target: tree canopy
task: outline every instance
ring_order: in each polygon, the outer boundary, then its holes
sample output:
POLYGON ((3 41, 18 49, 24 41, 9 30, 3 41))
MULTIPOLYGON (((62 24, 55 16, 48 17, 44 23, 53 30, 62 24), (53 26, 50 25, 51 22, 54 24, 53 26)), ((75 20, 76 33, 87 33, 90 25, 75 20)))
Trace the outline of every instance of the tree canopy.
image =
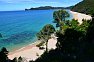
POLYGON ((0 52, 0 62, 6 62, 8 59, 7 54, 8 56, 8 52, 6 48, 4 47, 3 47, 0 52))
POLYGON ((76 22, 78 21, 73 19, 72 21, 66 22, 65 21, 65 25, 62 26, 68 26, 64 28, 67 28, 63 30, 65 32, 60 31, 56 33, 58 38, 56 39, 58 40, 57 45, 57 49, 53 51, 50 51, 49 53, 45 53, 40 57, 42 58, 38 58, 35 62, 45 62, 43 61, 48 62, 84 62, 89 61, 87 62, 92 62, 94 61, 93 56, 94 58, 94 37, 93 39, 94 35, 94 21, 92 20, 83 20, 83 22, 80 26, 78 22, 76 22))
POLYGON ((55 32, 55 28, 52 26, 54 25, 48 24, 46 25, 42 28, 43 29, 39 31, 41 32, 37 33, 38 40, 39 39, 43 40, 42 39, 44 40, 48 37, 53 33, 55 32))
POLYGON ((54 11, 53 16, 54 21, 52 22, 57 23, 56 26, 57 27, 59 27, 61 22, 66 20, 64 19, 67 17, 69 17, 69 15, 67 11, 65 10, 57 10, 59 11, 54 11))
POLYGON ((48 50, 47 46, 48 40, 50 38, 51 34, 55 32, 55 28, 52 26, 54 25, 48 24, 47 25, 46 24, 38 34, 37 32, 37 35, 38 39, 42 40, 46 42, 46 53, 48 50))

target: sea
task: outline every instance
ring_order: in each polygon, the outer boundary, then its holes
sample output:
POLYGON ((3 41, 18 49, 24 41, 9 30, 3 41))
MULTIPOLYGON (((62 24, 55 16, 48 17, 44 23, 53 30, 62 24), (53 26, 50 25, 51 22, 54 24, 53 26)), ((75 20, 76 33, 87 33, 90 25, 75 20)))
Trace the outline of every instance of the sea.
MULTIPOLYGON (((0 50, 2 47, 6 47, 8 50, 9 51, 13 51, 21 48, 30 44, 31 44, 37 40, 37 36, 36 35, 43 27, 44 26, 47 24, 52 24, 55 28, 55 23, 53 23, 53 12, 57 10, 34 10, 26 11, 22 10, 20 11, 0 11, 0 33, 2 34, 3 38, 0 38, 0 50)), ((73 17, 71 13, 70 14, 70 10, 66 10, 70 15, 71 16, 65 19, 71 20, 73 17)))

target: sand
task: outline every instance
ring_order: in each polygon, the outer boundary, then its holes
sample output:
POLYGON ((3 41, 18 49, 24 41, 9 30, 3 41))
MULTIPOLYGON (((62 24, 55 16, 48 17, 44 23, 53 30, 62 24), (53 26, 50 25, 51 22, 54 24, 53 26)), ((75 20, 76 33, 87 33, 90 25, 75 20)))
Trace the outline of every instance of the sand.
POLYGON ((19 58, 20 56, 28 61, 30 60, 34 60, 38 58, 42 53, 43 55, 44 50, 39 50, 39 48, 35 46, 39 43, 40 43, 40 41, 36 41, 36 43, 31 44, 18 50, 14 51, 9 53, 8 57, 10 58, 8 59, 12 59, 11 60, 16 57, 19 58))
MULTIPOLYGON (((45 51, 45 49, 40 50, 39 47, 35 46, 41 42, 42 41, 36 41, 36 42, 27 46, 15 51, 9 53, 8 57, 10 58, 8 59, 12 59, 16 57, 17 57, 17 58, 21 56, 23 59, 24 57, 25 62, 28 62, 30 60, 35 60, 42 55, 45 51)), ((73 17, 76 21, 77 19, 80 24, 82 23, 82 19, 84 19, 89 20, 93 18, 89 15, 84 14, 76 12, 70 11, 73 15, 73 17)), ((48 40, 48 50, 50 51, 52 49, 56 49, 57 37, 56 38, 53 34, 51 37, 52 38, 48 40)), ((44 45, 44 47, 45 47, 45 46, 44 45)))
MULTIPOLYGON (((11 60, 16 57, 17 57, 17 58, 21 56, 23 59, 24 57, 25 62, 27 61, 27 62, 31 60, 33 60, 33 61, 37 59, 39 57, 44 53, 46 48, 41 50, 40 51, 39 47, 35 46, 41 42, 42 41, 36 41, 36 42, 27 46, 15 51, 9 53, 8 57, 10 58, 8 59, 12 59, 11 60)), ((50 51, 52 49, 56 49, 57 38, 53 36, 54 37, 50 37, 52 38, 48 40, 48 50, 50 51)), ((45 47, 45 46, 44 45, 44 47, 45 47)))
POLYGON ((73 13, 73 17, 76 21, 77 19, 79 23, 82 24, 82 19, 89 20, 91 20, 93 18, 89 15, 88 15, 76 12, 71 11, 70 11, 72 15, 73 13))

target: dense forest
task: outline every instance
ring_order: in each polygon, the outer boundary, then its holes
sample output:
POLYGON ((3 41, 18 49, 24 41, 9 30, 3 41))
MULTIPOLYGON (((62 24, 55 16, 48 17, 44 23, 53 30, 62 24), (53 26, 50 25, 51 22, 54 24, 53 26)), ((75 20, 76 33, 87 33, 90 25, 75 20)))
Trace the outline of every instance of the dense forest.
POLYGON ((83 0, 83 1, 74 6, 72 9, 74 11, 87 14, 91 14, 94 13, 94 0, 83 0))

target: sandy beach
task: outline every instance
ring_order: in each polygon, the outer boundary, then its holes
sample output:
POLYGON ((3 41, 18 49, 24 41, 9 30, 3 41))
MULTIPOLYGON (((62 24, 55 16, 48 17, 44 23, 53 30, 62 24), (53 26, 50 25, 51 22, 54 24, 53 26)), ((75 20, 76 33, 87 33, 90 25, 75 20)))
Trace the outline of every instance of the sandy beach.
POLYGON ((80 24, 82 23, 82 19, 89 20, 93 18, 89 15, 84 14, 76 12, 70 11, 73 16, 73 17, 76 21, 77 19, 80 24))
MULTIPOLYGON (((28 61, 33 60, 35 60, 42 55, 45 51, 45 49, 40 50, 39 47, 35 46, 41 42, 42 41, 36 41, 36 42, 27 46, 15 51, 9 53, 8 57, 10 58, 8 59, 12 59, 16 57, 19 58, 21 56, 24 60, 28 62, 28 61)), ((56 47, 57 39, 55 37, 48 40, 48 50, 55 49, 56 47)), ((45 47, 45 46, 44 45, 44 47, 45 47)))
POLYGON ((21 56, 22 58, 24 58, 24 60, 30 61, 29 60, 34 60, 39 57, 39 55, 43 54, 43 53, 45 50, 39 50, 39 48, 35 46, 40 43, 41 41, 36 41, 36 42, 25 47, 22 47, 21 49, 18 49, 19 50, 13 51, 13 52, 10 52, 8 56, 9 57, 9 59, 12 59, 16 57, 18 58, 21 56), (37 56, 38 55, 38 56, 37 56))
MULTIPOLYGON (((23 58, 25 58, 23 59, 27 61, 31 60, 35 60, 42 55, 45 51, 46 48, 45 48, 45 44, 44 47, 45 49, 39 49, 40 48, 35 45, 37 45, 42 42, 38 40, 39 41, 34 42, 36 43, 30 44, 27 46, 15 51, 9 53, 8 57, 10 58, 8 59, 12 59, 16 57, 19 58, 21 56, 23 58)), ((84 14, 76 12, 70 11, 73 15, 73 18, 77 20, 79 20, 77 21, 81 24, 82 23, 82 19, 84 19, 89 20, 93 18, 89 15, 84 14)), ((56 49, 57 38, 53 35, 52 34, 51 39, 48 40, 48 50, 50 51, 52 49, 56 49)))

